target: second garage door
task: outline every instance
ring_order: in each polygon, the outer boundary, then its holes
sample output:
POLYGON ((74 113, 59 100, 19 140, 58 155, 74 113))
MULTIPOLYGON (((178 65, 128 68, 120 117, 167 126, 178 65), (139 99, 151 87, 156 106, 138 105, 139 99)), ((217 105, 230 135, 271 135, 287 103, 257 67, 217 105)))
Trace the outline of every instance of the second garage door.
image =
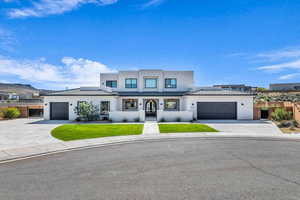
POLYGON ((198 102, 197 105, 197 113, 198 119, 211 119, 213 120, 218 119, 222 120, 223 119, 233 119, 233 120, 237 119, 237 103, 235 102, 198 102))
POLYGON ((68 102, 51 102, 50 105, 50 119, 53 120, 69 120, 69 106, 68 102))

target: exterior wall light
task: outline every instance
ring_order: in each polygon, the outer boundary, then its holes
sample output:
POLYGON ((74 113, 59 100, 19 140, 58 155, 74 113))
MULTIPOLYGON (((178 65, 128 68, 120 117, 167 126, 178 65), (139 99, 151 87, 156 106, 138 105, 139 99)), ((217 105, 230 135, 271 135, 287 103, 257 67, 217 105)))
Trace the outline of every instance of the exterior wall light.
POLYGON ((72 106, 72 104, 69 105, 72 106))
POLYGON ((244 106, 244 103, 241 103, 242 106, 244 106))
POLYGON ((47 102, 46 104, 43 105, 47 106, 47 102))

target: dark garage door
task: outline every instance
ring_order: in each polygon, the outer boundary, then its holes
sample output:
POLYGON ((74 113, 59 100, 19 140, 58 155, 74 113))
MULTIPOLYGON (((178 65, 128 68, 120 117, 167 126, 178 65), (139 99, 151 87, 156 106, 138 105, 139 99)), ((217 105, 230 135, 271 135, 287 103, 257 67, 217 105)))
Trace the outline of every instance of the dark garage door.
POLYGON ((197 105, 197 113, 198 119, 237 119, 237 103, 235 102, 198 102, 197 105))
POLYGON ((51 102, 50 105, 50 119, 53 120, 69 120, 69 104, 66 102, 51 102))

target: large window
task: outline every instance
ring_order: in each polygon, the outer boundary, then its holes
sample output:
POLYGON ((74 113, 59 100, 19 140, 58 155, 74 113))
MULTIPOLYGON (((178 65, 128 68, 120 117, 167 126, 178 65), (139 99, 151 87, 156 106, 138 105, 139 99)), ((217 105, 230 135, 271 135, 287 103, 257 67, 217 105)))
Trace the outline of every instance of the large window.
POLYGON ((177 99, 167 99, 165 100, 164 101, 164 110, 169 111, 179 111, 179 100, 177 99))
POLYGON ((145 87, 146 88, 157 88, 157 79, 153 78, 146 78, 144 79, 145 87))
POLYGON ((101 115, 105 115, 109 114, 110 108, 110 102, 108 101, 101 101, 100 104, 100 113, 101 115))
POLYGON ((165 79, 165 88, 177 88, 177 80, 174 78, 169 78, 165 79))
POLYGON ((129 79, 125 79, 125 88, 137 88, 137 79, 133 78, 127 78, 129 79))
POLYGON ((106 83, 106 87, 115 88, 117 88, 117 81, 115 80, 107 80, 106 83))
POLYGON ((138 110, 138 100, 136 99, 124 99, 123 102, 123 111, 134 111, 138 110))

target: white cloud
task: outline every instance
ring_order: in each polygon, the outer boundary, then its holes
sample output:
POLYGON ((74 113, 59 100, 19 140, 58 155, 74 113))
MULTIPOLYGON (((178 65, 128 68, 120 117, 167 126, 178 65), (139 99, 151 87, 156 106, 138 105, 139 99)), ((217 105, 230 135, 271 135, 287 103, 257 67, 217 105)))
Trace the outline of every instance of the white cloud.
POLYGON ((17 60, 4 57, 0 57, 0 74, 5 78, 8 76, 15 76, 20 79, 27 81, 39 83, 43 83, 55 87, 62 88, 69 87, 92 86, 99 86, 100 83, 99 78, 99 73, 114 72, 116 71, 111 69, 104 64, 86 59, 80 58, 65 57, 61 59, 62 65, 55 65, 46 63, 45 59, 31 60, 17 60))
POLYGON ((264 70, 270 72, 279 72, 285 69, 299 69, 300 71, 300 59, 297 60, 289 62, 279 63, 280 64, 267 65, 259 67, 257 68, 260 70, 264 70))
POLYGON ((285 75, 279 77, 280 80, 287 80, 297 78, 299 75, 300 77, 300 73, 294 73, 285 75))
POLYGON ((44 16, 57 14, 61 14, 65 12, 73 10, 77 8, 81 5, 84 4, 91 3, 99 5, 108 5, 112 4, 117 3, 118 0, 40 0, 36 1, 33 1, 32 6, 32 7, 21 8, 17 8, 9 10, 8 15, 9 17, 14 18, 38 17, 42 17, 44 16))
POLYGON ((258 58, 262 59, 264 60, 260 60, 267 63, 273 63, 271 64, 264 65, 256 68, 259 70, 261 70, 266 72, 273 73, 287 72, 289 74, 284 74, 279 76, 278 78, 279 80, 283 80, 296 79, 300 74, 300 48, 284 48, 284 49, 267 52, 260 53, 255 56, 255 58, 258 58))
POLYGON ((151 0, 146 3, 142 5, 142 8, 146 8, 159 5, 160 4, 165 0, 151 0))
POLYGON ((284 59, 295 58, 300 57, 300 49, 298 48, 287 48, 283 49, 269 52, 265 52, 257 54, 256 57, 261 58, 267 59, 271 61, 281 60, 284 59))

